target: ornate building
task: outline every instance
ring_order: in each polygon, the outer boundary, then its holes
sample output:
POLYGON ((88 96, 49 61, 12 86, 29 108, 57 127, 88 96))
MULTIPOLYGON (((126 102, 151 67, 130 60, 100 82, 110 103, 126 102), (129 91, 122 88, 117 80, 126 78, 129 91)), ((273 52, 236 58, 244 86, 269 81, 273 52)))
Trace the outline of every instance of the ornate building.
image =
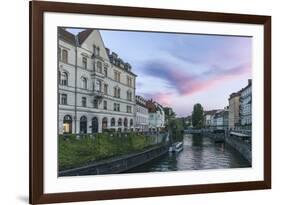
POLYGON ((59 117, 58 123, 59 133, 91 133, 102 132, 103 129, 114 129, 119 130, 134 129, 135 125, 135 84, 136 76, 131 70, 130 64, 125 62, 115 53, 106 48, 103 42, 100 31, 92 29, 87 29, 75 35, 62 28, 58 28, 58 37, 58 89, 59 117))
POLYGON ((252 82, 250 78, 248 81, 248 85, 239 92, 241 92, 240 103, 240 110, 241 126, 245 127, 250 129, 252 124, 252 82))
POLYGON ((240 125, 240 96, 241 94, 239 90, 238 92, 234 93, 231 94, 228 100, 229 100, 229 115, 228 119, 229 129, 233 129, 238 126, 240 125))

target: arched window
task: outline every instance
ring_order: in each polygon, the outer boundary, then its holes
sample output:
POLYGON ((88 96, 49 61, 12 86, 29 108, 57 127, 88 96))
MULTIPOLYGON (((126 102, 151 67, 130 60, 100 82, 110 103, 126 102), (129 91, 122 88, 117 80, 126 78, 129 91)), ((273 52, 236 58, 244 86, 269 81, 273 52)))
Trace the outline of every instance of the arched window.
POLYGON ((107 127, 107 118, 105 116, 102 120, 102 129, 106 129, 107 127))
POLYGON ((134 126, 133 125, 133 119, 130 119, 130 127, 134 126))
POLYGON ((126 117, 124 120, 124 127, 127 127, 128 125, 128 121, 126 117))
POLYGON ((122 126, 122 119, 120 117, 118 120, 118 126, 122 126))
POLYGON ((81 78, 82 82, 82 87, 83 89, 87 89, 87 79, 84 77, 81 78))
POLYGON ((68 74, 66 72, 62 72, 60 76, 60 84, 63 85, 68 85, 68 74))
POLYGON ((111 127, 114 127, 115 125, 115 118, 112 118, 111 121, 111 127))
POLYGON ((87 133, 87 118, 84 116, 83 115, 80 119, 80 133, 87 133))
POLYGON ((64 49, 62 51, 62 62, 67 63, 68 61, 68 51, 64 49))
POLYGON ((63 133, 66 134, 71 134, 72 132, 72 117, 70 115, 66 115, 65 117, 64 115, 63 124, 63 133))
POLYGON ((98 131, 98 118, 97 117, 93 117, 92 120, 92 133, 97 133, 98 131))

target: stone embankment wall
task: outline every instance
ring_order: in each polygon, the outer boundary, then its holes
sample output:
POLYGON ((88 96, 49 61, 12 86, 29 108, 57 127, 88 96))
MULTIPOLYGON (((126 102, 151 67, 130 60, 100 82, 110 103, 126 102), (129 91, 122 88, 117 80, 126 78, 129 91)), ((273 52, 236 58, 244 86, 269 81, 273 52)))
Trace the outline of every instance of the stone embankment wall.
POLYGON ((251 163, 252 159, 252 155, 251 146, 249 143, 247 143, 240 139, 234 136, 229 136, 229 135, 225 137, 225 142, 231 146, 235 149, 241 154, 251 163))

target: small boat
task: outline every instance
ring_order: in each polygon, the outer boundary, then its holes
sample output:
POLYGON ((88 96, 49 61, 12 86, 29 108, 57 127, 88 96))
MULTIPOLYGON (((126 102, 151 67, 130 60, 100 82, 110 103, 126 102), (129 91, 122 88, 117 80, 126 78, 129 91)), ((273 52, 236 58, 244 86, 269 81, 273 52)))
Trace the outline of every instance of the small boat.
POLYGON ((169 151, 172 152, 179 152, 183 150, 183 142, 178 142, 174 143, 170 146, 169 151))

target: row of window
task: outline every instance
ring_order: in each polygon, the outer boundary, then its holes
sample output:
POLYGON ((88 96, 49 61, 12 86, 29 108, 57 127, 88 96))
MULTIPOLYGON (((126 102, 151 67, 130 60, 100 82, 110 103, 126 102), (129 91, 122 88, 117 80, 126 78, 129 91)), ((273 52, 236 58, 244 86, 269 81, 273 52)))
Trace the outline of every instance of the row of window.
MULTIPOLYGON (((59 81, 61 85, 63 85, 67 86, 68 84, 68 74, 65 72, 61 72, 63 73, 59 73, 59 81)), ((97 80, 96 83, 96 90, 95 88, 95 84, 93 84, 93 90, 95 90, 101 92, 102 92, 102 82, 101 80, 97 80)), ((120 98, 121 94, 121 90, 118 86, 114 87, 114 97, 119 98, 120 98)), ((84 89, 86 89, 88 88, 87 83, 88 85, 87 80, 85 77, 82 77, 81 79, 82 85, 80 86, 84 89)), ((133 97, 132 93, 129 89, 127 92, 127 100, 132 101, 133 97)), ((108 95, 108 84, 104 84, 103 89, 104 94, 108 95)))
MULTIPOLYGON (((67 94, 59 94, 59 104, 65 105, 69 104, 67 102, 67 94)), ((86 97, 82 97, 81 99, 81 103, 82 107, 87 107, 87 99, 86 97)), ((120 111, 120 103, 114 103, 114 111, 120 111)), ((93 107, 98 109, 99 108, 99 104, 98 100, 95 99, 93 102, 93 107)), ((108 105, 106 100, 103 100, 103 109, 106 110, 108 109, 108 105)), ((128 105, 127 104, 126 111, 128 113, 132 113, 132 106, 128 105)))
POLYGON ((249 87, 241 93, 241 96, 244 97, 251 94, 251 87, 249 87))
POLYGON ((250 114, 251 112, 251 105, 249 104, 247 104, 242 107, 241 108, 241 114, 244 115, 242 114, 246 115, 244 114, 250 114))
POLYGON ((247 117, 241 120, 241 124, 244 125, 251 124, 252 122, 252 121, 251 117, 247 117))
POLYGON ((140 106, 137 105, 136 108, 136 112, 146 114, 148 114, 148 109, 144 107, 140 106))
MULTIPOLYGON (((59 58, 62 62, 67 63, 68 63, 68 51, 65 49, 63 49, 59 48, 59 58)), ((94 66, 94 70, 100 73, 104 73, 105 77, 109 76, 108 75, 108 68, 106 67, 104 67, 104 70, 102 70, 102 63, 99 61, 97 61, 96 66, 97 69, 95 69, 95 63, 94 66), (105 71, 103 72, 101 71, 105 71)), ((118 82, 120 82, 121 76, 121 72, 120 72, 116 70, 114 72, 114 80, 118 82)), ((87 57, 83 56, 82 59, 82 67, 86 69, 87 69, 87 65, 88 65, 87 61, 87 57)), ((132 77, 128 76, 127 77, 127 84, 129 87, 133 87, 133 81, 132 77)), ((99 47, 94 46, 94 54, 97 53, 99 57, 99 47)))
POLYGON ((139 123, 147 123, 148 122, 148 118, 137 116, 136 118, 136 122, 139 123))
MULTIPOLYGON (((64 134, 68 134, 72 133, 72 118, 70 115, 66 115, 63 119, 63 132, 64 134)), ((87 133, 88 123, 87 118, 86 116, 82 116, 80 119, 80 133, 87 133)), ((91 132, 93 133, 97 133, 99 125, 97 117, 93 117, 91 121, 91 132)), ((123 123, 124 127, 128 127, 128 119, 126 118, 125 117, 122 124, 122 118, 119 118, 117 122, 117 126, 121 127, 123 123)), ((102 129, 106 129, 108 126, 108 121, 107 117, 104 117, 102 120, 102 129)), ((111 118, 110 122, 110 126, 115 128, 116 122, 115 118, 111 118)), ((130 119, 129 123, 130 127, 133 127, 133 119, 130 119)))

